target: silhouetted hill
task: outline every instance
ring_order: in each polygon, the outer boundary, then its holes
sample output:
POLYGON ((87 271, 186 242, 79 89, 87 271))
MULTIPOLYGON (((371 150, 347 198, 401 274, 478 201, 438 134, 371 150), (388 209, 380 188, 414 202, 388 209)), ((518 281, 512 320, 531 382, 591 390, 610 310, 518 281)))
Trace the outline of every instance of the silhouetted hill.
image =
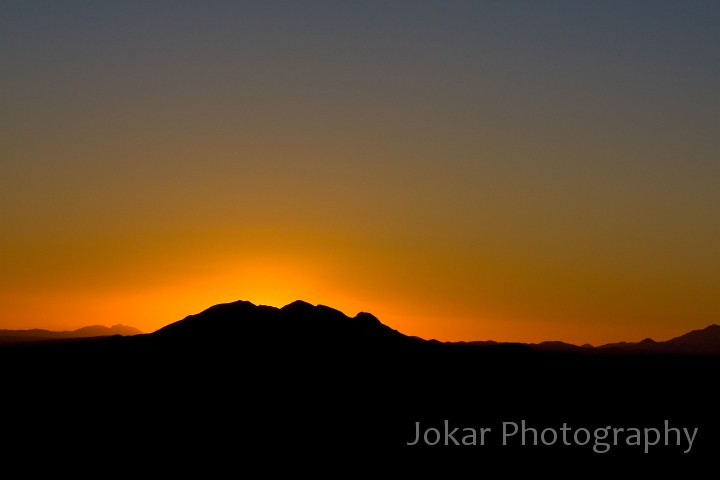
POLYGON ((16 330, 0 330, 0 344, 6 344, 30 342, 61 339, 99 337, 118 335, 128 336, 142 334, 139 329, 121 324, 117 324, 110 327, 102 325, 95 325, 83 327, 72 331, 55 331, 40 329, 16 330))
POLYGON ((212 306, 204 311, 168 325, 151 334, 155 337, 199 340, 204 339, 240 341, 259 341, 317 343, 322 342, 340 343, 345 344, 363 342, 382 342, 410 338, 384 325, 371 314, 362 312, 351 318, 337 310, 323 305, 315 306, 299 300, 280 308, 262 305, 258 306, 246 301, 240 301, 212 306))
POLYGON ((701 330, 694 330, 690 332, 662 343, 663 350, 674 353, 692 353, 715 354, 720 354, 720 326, 714 324, 701 330))

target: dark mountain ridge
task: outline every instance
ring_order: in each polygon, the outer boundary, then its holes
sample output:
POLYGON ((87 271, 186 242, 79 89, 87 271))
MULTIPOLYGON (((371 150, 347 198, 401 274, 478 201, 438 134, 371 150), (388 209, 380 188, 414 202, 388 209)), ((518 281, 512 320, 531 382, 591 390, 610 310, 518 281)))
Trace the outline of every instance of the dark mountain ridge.
MULTIPOLYGON (((660 342, 647 338, 639 342, 620 342, 605 344, 595 347, 586 343, 581 346, 559 341, 546 341, 538 343, 522 343, 535 350, 546 352, 562 352, 608 354, 685 354, 720 355, 720 326, 713 324, 703 329, 695 330, 669 340, 660 342)), ((456 343, 464 343, 476 345, 496 344, 499 342, 487 341, 474 341, 470 342, 452 342, 456 343)))
MULTIPOLYGON (((714 461, 720 443, 714 378, 720 366, 720 355, 589 355, 578 352, 539 351, 528 345, 490 342, 446 343, 407 336, 381 323, 374 315, 360 312, 352 318, 330 307, 298 301, 279 308, 239 301, 214 306, 148 334, 15 346, 0 346, 0 362, 4 369, 0 446, 9 458, 53 459, 55 466, 82 453, 83 461, 102 459, 103 465, 116 465, 118 452, 130 466, 149 461, 162 472, 184 472, 188 465, 232 469, 255 462, 268 469, 267 454, 281 461, 298 454, 320 466, 330 457, 349 459, 347 465, 370 465, 387 453, 406 468, 441 462, 446 474, 493 466, 516 469, 527 463, 537 473, 545 462, 555 466, 576 463, 586 468, 608 464, 648 468, 650 460, 658 465, 680 464, 690 472, 705 459, 714 461), (648 454, 634 445, 616 444, 608 455, 595 454, 591 445, 524 446, 517 438, 505 446, 500 435, 504 423, 525 421, 540 430, 570 424, 573 428, 638 427, 662 428, 666 419, 674 425, 701 428, 691 456, 675 445, 651 447, 648 454), (484 446, 444 445, 444 422, 460 427, 490 427, 493 433, 484 446), (440 443, 409 446, 418 424, 437 429, 440 443)), ((713 342, 716 328, 690 333, 667 342, 681 347, 713 342)))
POLYGON ((204 311, 168 325, 150 334, 156 338, 186 340, 208 338, 241 340, 317 342, 323 341, 352 343, 367 340, 398 339, 407 337, 383 324, 372 314, 361 312, 354 317, 349 317, 340 311, 324 305, 314 305, 299 300, 280 308, 262 305, 258 306, 248 301, 240 301, 212 306, 204 311))
POLYGON ((5 329, 0 330, 0 344, 5 344, 42 341, 61 339, 100 337, 119 335, 128 336, 141 334, 144 333, 137 328, 121 324, 117 324, 110 327, 102 325, 95 325, 87 326, 70 331, 56 331, 41 329, 11 330, 5 329))

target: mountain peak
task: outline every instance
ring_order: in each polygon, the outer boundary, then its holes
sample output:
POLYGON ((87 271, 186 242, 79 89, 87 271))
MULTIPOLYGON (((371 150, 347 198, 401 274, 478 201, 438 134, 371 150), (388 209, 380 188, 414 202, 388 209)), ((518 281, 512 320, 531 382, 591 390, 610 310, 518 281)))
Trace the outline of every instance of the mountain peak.
POLYGON ((312 307, 316 306, 311 303, 304 300, 296 300, 293 302, 289 303, 280 309, 282 310, 282 308, 297 307, 312 307))
POLYGON ((354 319, 363 321, 368 323, 377 324, 381 324, 380 320, 376 317, 370 313, 366 312, 359 312, 354 318, 354 319))
POLYGON ((286 311, 291 310, 295 311, 302 310, 307 310, 315 308, 315 305, 311 304, 308 302, 298 299, 280 308, 280 310, 286 311))

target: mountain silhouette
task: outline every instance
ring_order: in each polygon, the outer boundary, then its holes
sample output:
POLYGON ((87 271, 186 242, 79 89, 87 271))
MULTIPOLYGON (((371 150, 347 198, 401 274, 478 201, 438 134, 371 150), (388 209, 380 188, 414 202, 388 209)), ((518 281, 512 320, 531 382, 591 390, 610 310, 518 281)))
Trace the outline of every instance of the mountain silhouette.
POLYGON ((77 338, 102 337, 116 335, 128 336, 142 334, 140 330, 134 327, 121 324, 117 324, 110 327, 102 325, 93 325, 84 327, 70 331, 54 331, 42 329, 14 330, 0 330, 0 344, 5 344, 29 342, 77 338))
MULTIPOLYGON (((720 355, 720 326, 713 324, 703 329, 694 330, 678 337, 665 341, 658 342, 650 338, 646 338, 639 342, 618 342, 605 344, 595 347, 589 344, 584 344, 580 346, 560 341, 546 341, 538 343, 521 343, 537 351, 546 352, 589 353, 614 354, 687 354, 710 355, 720 355)), ((517 345, 517 343, 507 342, 498 343, 489 339, 488 341, 450 342, 459 345, 475 345, 480 346, 510 344, 517 345)))
POLYGON ((647 338, 639 342, 620 342, 601 345, 597 347, 586 346, 579 347, 561 342, 543 342, 539 344, 531 344, 531 346, 540 350, 551 351, 570 351, 592 353, 618 353, 625 354, 629 353, 640 354, 683 354, 720 355, 720 326, 713 324, 703 329, 694 330, 678 337, 665 341, 657 341, 647 338))
POLYGON ((314 305, 298 300, 281 308, 254 304, 247 301, 238 301, 231 303, 215 305, 199 313, 168 325, 152 333, 154 337, 190 340, 213 339, 221 342, 225 340, 236 341, 267 341, 289 343, 298 342, 316 344, 341 344, 345 346, 366 342, 383 342, 409 338, 380 322, 376 317, 369 313, 361 312, 352 318, 339 311, 324 305, 314 305))
POLYGON ((271 456, 276 463, 300 456, 317 468, 330 458, 346 460, 348 466, 376 466, 380 458, 396 458, 405 470, 438 462, 447 476, 494 467, 517 472, 526 465, 532 473, 543 472, 542 465, 581 465, 585 468, 613 465, 620 468, 680 465, 690 478, 706 461, 714 462, 720 441, 714 379, 720 366, 720 355, 706 355, 716 349, 719 327, 713 326, 663 342, 641 341, 632 348, 655 349, 662 354, 639 354, 626 346, 601 348, 560 343, 439 342, 406 335, 387 326, 369 312, 349 316, 331 307, 298 301, 280 308, 238 301, 213 306, 150 333, 0 346, 0 364, 4 366, 0 410, 3 429, 0 447, 7 457, 28 462, 42 458, 49 465, 65 465, 71 458, 103 468, 120 464, 143 470, 147 462, 160 473, 183 473, 191 466, 207 469, 270 468, 265 458, 271 456), (540 431, 568 424, 574 428, 664 428, 664 423, 701 429, 690 454, 674 444, 649 447, 648 453, 633 444, 615 443, 608 454, 597 454, 590 444, 523 445, 517 436, 505 445, 501 435, 504 423, 525 421, 540 431), (485 445, 445 445, 445 425, 491 429, 485 445), (420 423, 427 432, 428 441, 409 446, 420 423), (672 348, 681 355, 665 355, 672 348))
POLYGON ((661 346, 661 350, 674 353, 691 353, 720 354, 720 326, 713 324, 701 330, 694 330, 678 337, 672 339, 665 342, 658 342, 661 346))

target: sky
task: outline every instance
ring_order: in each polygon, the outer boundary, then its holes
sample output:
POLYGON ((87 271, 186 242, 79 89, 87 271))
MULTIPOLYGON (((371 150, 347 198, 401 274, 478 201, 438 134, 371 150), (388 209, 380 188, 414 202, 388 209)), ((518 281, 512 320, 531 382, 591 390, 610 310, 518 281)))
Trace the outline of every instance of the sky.
POLYGON ((573 1, 78 1, 4 0, 0 12, 0 329, 73 329, 92 324, 126 324, 150 332, 215 304, 241 300, 279 307, 298 299, 334 307, 351 316, 365 310, 402 333, 441 340, 562 341, 597 344, 619 341, 665 340, 720 320, 720 2, 699 0, 573 1))

